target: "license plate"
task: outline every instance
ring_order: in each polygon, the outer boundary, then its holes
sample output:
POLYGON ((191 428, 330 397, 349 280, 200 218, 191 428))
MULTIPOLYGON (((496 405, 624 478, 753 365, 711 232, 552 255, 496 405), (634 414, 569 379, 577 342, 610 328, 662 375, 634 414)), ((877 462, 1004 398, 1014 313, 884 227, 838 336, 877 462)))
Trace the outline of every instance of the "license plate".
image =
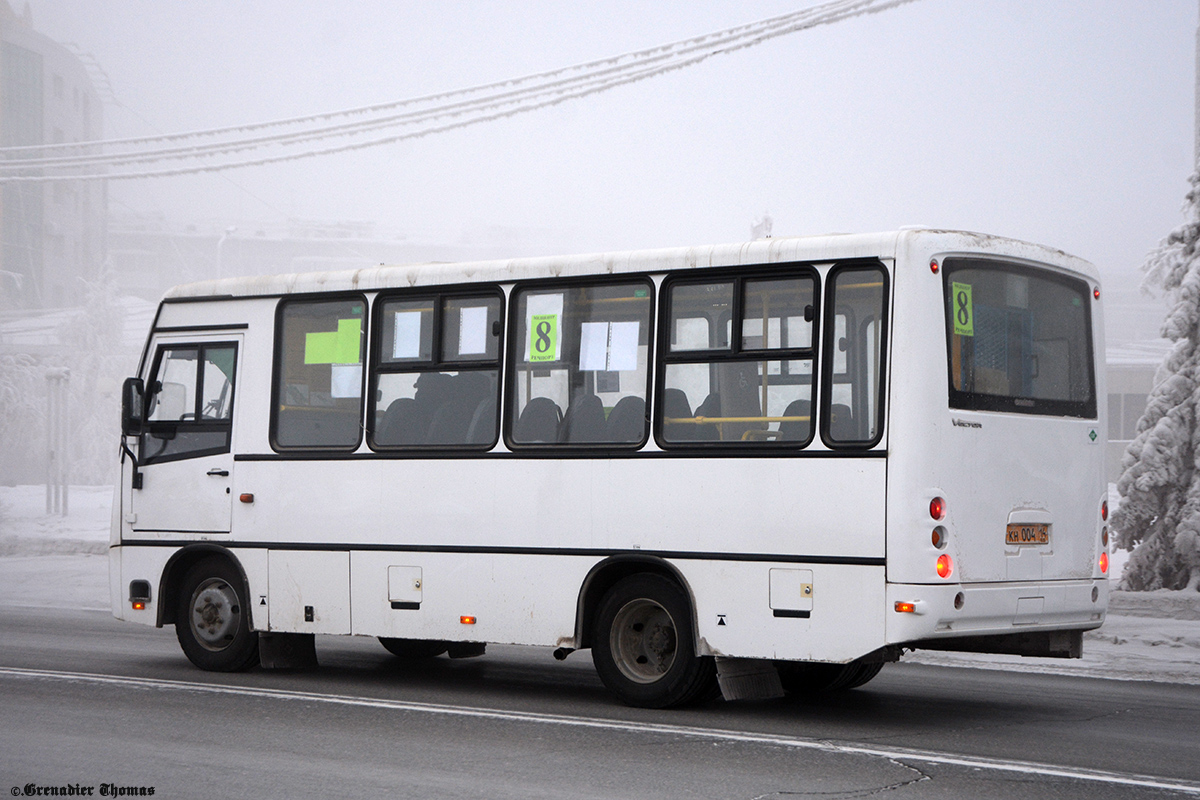
POLYGON ((1043 545, 1048 544, 1050 540, 1048 523, 1009 523, 1006 529, 1006 545, 1043 545))

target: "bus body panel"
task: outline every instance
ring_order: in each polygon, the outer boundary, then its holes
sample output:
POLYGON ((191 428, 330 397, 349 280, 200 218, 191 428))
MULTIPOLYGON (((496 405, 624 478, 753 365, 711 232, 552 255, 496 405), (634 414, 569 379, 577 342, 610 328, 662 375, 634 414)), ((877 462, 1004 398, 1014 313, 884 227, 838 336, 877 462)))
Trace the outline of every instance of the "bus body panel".
POLYGON ((752 459, 518 459, 495 457, 474 459, 380 459, 363 471, 363 460, 243 460, 238 463, 236 492, 253 494, 254 502, 235 504, 235 541, 353 550, 355 543, 419 551, 427 546, 460 548, 675 552, 741 557, 748 555, 883 560, 885 464, 884 459, 794 458, 752 459), (864 496, 851 505, 836 501, 849 485, 864 496))
MULTIPOLYGON (((917 239, 903 260, 913 279, 896 281, 894 327, 903 331, 912 346, 899 349, 893 355, 891 425, 896 432, 890 446, 888 580, 900 583, 980 582, 1076 579, 1094 577, 1101 546, 1100 506, 1107 491, 1103 476, 1106 403, 1096 402, 1096 417, 1082 419, 1031 414, 948 408, 945 311, 942 281, 928 266, 932 259, 942 261, 960 251, 917 239), (1017 547, 1005 543, 1007 524, 1030 521, 1050 523, 1050 543, 1017 547), (935 571, 936 560, 943 551, 953 558, 953 573, 944 580, 935 571), (946 499, 946 519, 932 520, 928 503, 936 496, 946 499), (942 550, 933 546, 932 532, 940 523, 949 538, 942 550), (896 402, 900 398, 923 397, 925 402, 896 402)), ((1013 246, 996 254, 1006 263, 1027 263, 1023 260, 1037 254, 1039 266, 1068 271, 1097 287, 1094 268, 1067 256, 1044 251, 1029 254, 1013 246)), ((1101 304, 1093 302, 1090 315, 1094 365, 1103 348, 1101 304)), ((1095 397, 1104 398, 1103 368, 1095 368, 1095 397)), ((987 241, 978 246, 987 255, 987 241)))

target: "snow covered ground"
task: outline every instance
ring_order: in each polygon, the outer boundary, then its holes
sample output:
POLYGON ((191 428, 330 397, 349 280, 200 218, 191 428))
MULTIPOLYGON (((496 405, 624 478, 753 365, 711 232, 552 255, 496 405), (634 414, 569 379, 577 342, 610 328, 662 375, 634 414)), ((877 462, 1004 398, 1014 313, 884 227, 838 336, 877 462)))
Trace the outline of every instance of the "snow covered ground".
MULTIPOLYGON (((112 494, 112 487, 70 487, 69 516, 47 515, 44 487, 0 487, 0 608, 17 606, 108 609, 107 552, 112 494)), ((1200 593, 1160 591, 1144 593, 1114 592, 1105 626, 1084 636, 1084 658, 1076 660, 1047 659, 921 651, 905 655, 904 661, 962 667, 1009 669, 1019 664, 1020 670, 1124 680, 1143 680, 1200 684, 1200 593)), ((1119 575, 1126 553, 1114 554, 1114 575, 1119 575)))

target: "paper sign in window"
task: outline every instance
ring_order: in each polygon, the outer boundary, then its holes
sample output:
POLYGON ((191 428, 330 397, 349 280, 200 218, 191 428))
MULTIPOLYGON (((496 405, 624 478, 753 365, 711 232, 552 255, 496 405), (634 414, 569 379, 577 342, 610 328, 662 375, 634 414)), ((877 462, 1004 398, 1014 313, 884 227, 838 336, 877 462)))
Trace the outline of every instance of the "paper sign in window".
POLYGON ((420 357, 421 333, 421 311, 396 311, 394 315, 394 330, 392 359, 415 359, 420 357))
POLYGON ((529 295, 526 304, 526 326, 527 334, 525 346, 525 360, 530 362, 541 361, 557 361, 560 357, 560 342, 558 338, 558 322, 562 319, 563 305, 563 295, 559 294, 529 295), (541 335, 535 330, 535 317, 541 317, 536 321, 547 324, 542 326, 541 335), (534 343, 540 345, 540 349, 534 350, 534 343), (552 342, 551 346, 547 344, 547 336, 552 342))
POLYGON ((955 335, 974 337, 973 313, 972 284, 952 282, 952 299, 953 331, 955 335))
POLYGON ((362 364, 334 364, 331 368, 331 398, 357 398, 361 396, 362 374, 362 364))
POLYGON ((484 306, 477 307, 461 307, 460 312, 459 341, 458 355, 472 355, 487 354, 487 335, 488 307, 484 306))
POLYGON ((340 319, 336 332, 311 332, 306 334, 304 364, 353 364, 360 361, 360 352, 361 322, 357 319, 340 319))
POLYGON ((638 353, 639 321, 627 322, 599 323, 583 323, 581 327, 580 369, 591 371, 619 371, 636 370, 638 366, 638 353))
POLYGON ((557 360, 559 327, 559 316, 552 314, 542 314, 531 317, 529 362, 551 362, 557 360))
POLYGON ((609 334, 609 323, 584 322, 581 327, 581 335, 579 369, 587 371, 607 371, 609 334))
POLYGON ((636 370, 638 366, 638 350, 639 328, 640 323, 636 321, 611 323, 608 362, 608 371, 619 371, 636 370))

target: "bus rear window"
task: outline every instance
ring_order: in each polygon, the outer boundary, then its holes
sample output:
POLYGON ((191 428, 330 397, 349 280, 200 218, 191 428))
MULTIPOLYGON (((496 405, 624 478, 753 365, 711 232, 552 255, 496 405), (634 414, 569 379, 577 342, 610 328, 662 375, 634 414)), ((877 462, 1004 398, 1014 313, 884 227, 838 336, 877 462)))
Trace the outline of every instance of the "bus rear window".
POLYGON ((993 260, 947 258, 944 263, 946 322, 950 381, 949 402, 952 408, 1094 418, 1096 407, 1090 313, 1091 289, 1085 281, 1048 271, 993 260))

